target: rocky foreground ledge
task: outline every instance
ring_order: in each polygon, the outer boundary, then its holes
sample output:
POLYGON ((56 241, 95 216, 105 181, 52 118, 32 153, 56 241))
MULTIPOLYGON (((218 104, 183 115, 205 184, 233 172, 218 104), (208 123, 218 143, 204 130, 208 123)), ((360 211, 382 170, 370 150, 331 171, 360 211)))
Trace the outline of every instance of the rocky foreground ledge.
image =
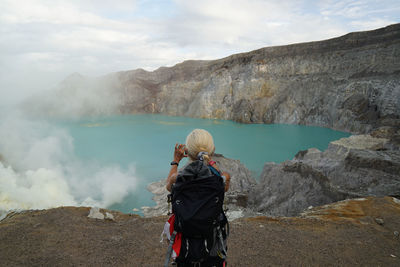
MULTIPOLYGON (((344 201, 308 210, 299 217, 267 217, 263 216, 237 219, 230 223, 231 233, 228 242, 228 259, 231 266, 400 266, 400 202, 397 198, 387 197, 378 198, 371 197, 344 201)), ((88 218, 90 208, 79 207, 62 207, 54 209, 30 211, 10 214, 0 222, 0 266, 162 266, 167 246, 166 241, 160 242, 160 235, 167 216, 145 218, 109 210, 100 210, 105 219, 88 218)))

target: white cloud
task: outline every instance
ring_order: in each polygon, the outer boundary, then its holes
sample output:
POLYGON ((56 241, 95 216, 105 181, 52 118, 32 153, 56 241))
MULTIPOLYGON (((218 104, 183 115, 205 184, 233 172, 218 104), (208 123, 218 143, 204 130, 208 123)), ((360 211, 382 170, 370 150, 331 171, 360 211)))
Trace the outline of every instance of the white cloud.
POLYGON ((327 0, 321 1, 291 0, 281 1, 249 0, 178 0, 171 2, 166 1, 130 0, 101 1, 35 0, 25 1, 22 5, 19 1, 7 0, 0 0, 0 66, 2 70, 0 77, 0 104, 12 101, 38 90, 46 89, 71 73, 78 72, 89 75, 100 75, 110 72, 137 68, 154 69, 160 66, 171 65, 187 59, 212 59, 271 45, 279 45, 330 38, 353 31, 362 30, 384 26, 399 20, 400 3, 396 0, 374 1, 361 0, 357 1, 343 0, 339 1, 327 0))
POLYGON ((256 0, 249 1, 176 1, 181 10, 178 16, 170 20, 166 27, 172 31, 163 30, 165 37, 178 46, 191 47, 196 47, 197 51, 203 50, 210 52, 212 47, 218 47, 216 53, 209 53, 208 58, 213 58, 250 50, 271 45, 280 45, 316 40, 333 37, 347 32, 342 26, 317 14, 308 13, 298 5, 298 1, 286 1, 276 2, 256 0))
POLYGON ((367 21, 363 20, 356 20, 351 22, 351 24, 353 27, 358 29, 358 31, 369 30, 370 30, 386 26, 392 24, 396 23, 396 22, 392 20, 388 20, 379 18, 375 18, 367 21))
POLYGON ((326 1, 323 1, 318 4, 321 8, 321 13, 326 16, 341 16, 351 18, 357 18, 365 15, 365 11, 366 13, 368 11, 367 6, 368 3, 365 1, 359 1, 345 0, 337 1, 330 0, 326 1))
POLYGON ((355 19, 362 19, 363 21, 367 21, 370 19, 375 19, 379 17, 390 16, 399 19, 399 17, 397 14, 400 9, 400 3, 396 0, 387 0, 383 1, 365 0, 354 1, 352 0, 341 0, 337 1, 333 0, 326 0, 322 1, 319 1, 318 6, 320 9, 322 14, 326 16, 340 17, 352 20, 355 19))

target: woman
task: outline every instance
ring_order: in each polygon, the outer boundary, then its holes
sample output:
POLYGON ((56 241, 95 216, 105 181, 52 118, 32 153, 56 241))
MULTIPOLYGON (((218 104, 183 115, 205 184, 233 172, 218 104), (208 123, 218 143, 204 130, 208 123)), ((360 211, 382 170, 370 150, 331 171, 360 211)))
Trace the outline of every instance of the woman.
POLYGON ((211 166, 221 173, 221 176, 225 177, 225 192, 229 189, 230 179, 229 173, 225 172, 221 172, 216 164, 216 162, 211 160, 215 150, 213 139, 210 133, 203 129, 195 129, 187 136, 186 140, 186 144, 176 144, 169 174, 167 178, 167 184, 166 186, 167 190, 171 192, 171 187, 176 181, 177 176, 178 172, 178 166, 181 160, 185 157, 189 157, 189 160, 192 161, 198 160, 199 153, 203 155, 201 155, 205 164, 211 166))
POLYGON ((225 266, 227 251, 226 241, 229 233, 227 220, 223 210, 224 191, 228 190, 231 176, 225 172, 221 172, 212 157, 215 150, 213 139, 210 133, 202 129, 195 129, 186 137, 186 144, 176 144, 166 187, 168 191, 172 191, 171 198, 173 215, 169 219, 164 230, 170 242, 164 267, 168 265, 170 256, 175 259, 178 267, 183 266, 225 266), (190 162, 178 172, 178 166, 181 160, 187 156, 190 162))

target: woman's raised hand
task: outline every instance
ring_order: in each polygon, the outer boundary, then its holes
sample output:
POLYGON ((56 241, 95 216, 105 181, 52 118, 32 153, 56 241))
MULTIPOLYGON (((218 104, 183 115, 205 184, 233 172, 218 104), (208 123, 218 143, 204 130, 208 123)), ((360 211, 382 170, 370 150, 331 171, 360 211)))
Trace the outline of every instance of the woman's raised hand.
POLYGON ((184 144, 180 144, 176 143, 174 153, 174 161, 178 163, 183 159, 181 158, 187 157, 187 149, 185 145, 184 144))

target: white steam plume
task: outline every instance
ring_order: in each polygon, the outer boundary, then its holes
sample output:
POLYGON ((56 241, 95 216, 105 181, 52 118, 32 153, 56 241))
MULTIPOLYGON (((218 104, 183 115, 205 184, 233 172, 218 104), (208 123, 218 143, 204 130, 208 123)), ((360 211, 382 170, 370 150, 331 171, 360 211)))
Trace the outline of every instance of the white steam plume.
POLYGON ((134 190, 136 183, 135 170, 133 165, 126 170, 117 165, 105 166, 95 162, 80 162, 74 153, 72 137, 65 131, 45 122, 29 121, 16 114, 0 118, 0 211, 6 211, 12 209, 38 209, 69 205, 88 205, 106 207, 119 202, 127 195, 134 190))
POLYGON ((58 206, 73 205, 78 205, 71 193, 68 185, 63 176, 59 171, 42 168, 33 171, 31 170, 25 172, 17 173, 10 167, 6 167, 0 162, 0 210, 6 211, 13 209, 40 209, 58 206))
POLYGON ((75 72, 63 81, 54 89, 39 93, 30 97, 23 102, 22 108, 28 114, 48 118, 78 118, 84 116, 94 116, 116 114, 120 112, 122 98, 120 89, 121 85, 116 74, 111 74, 95 78, 83 76, 75 72))

